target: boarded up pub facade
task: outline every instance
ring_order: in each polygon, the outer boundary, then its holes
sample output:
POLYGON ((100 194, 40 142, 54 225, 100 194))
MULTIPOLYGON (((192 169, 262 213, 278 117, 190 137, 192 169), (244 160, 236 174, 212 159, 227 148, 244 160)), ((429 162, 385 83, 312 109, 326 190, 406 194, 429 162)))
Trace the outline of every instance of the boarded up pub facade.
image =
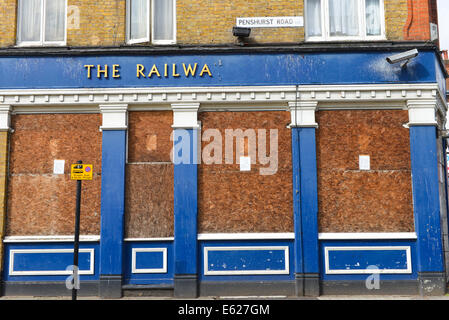
POLYGON ((80 294, 111 298, 137 291, 181 297, 247 295, 317 296, 328 294, 398 294, 445 295, 448 266, 446 143, 446 73, 437 42, 436 0, 315 0, 251 1, 130 0, 126 1, 44 0, 0 0, 0 99, 1 295, 69 295, 65 282, 72 271, 76 182, 70 179, 70 166, 80 160, 93 166, 93 179, 82 183, 79 264, 80 294))

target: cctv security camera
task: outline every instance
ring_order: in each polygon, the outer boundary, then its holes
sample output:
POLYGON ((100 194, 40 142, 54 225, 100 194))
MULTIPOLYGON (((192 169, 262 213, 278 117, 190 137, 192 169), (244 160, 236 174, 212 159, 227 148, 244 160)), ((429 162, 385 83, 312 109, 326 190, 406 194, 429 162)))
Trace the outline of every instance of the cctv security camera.
POLYGON ((237 27, 233 27, 232 32, 233 30, 233 35, 237 37, 249 37, 251 30, 250 28, 237 27))
POLYGON ((387 62, 391 64, 396 64, 394 63, 402 62, 401 67, 404 68, 410 60, 418 55, 418 51, 417 49, 413 49, 408 51, 393 55, 386 58, 387 62))

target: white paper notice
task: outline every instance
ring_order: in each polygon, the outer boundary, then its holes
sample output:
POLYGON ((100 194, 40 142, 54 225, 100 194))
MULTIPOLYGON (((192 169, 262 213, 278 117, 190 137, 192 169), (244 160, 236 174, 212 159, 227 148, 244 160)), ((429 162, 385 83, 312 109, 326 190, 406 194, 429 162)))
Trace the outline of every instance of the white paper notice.
POLYGON ((359 155, 359 170, 370 170, 370 156, 366 155, 359 155))
POLYGON ((54 160, 54 168, 53 173, 56 174, 64 174, 64 172, 65 160, 54 160))
POLYGON ((250 157, 246 157, 242 156, 240 158, 240 171, 251 171, 251 162, 250 157))

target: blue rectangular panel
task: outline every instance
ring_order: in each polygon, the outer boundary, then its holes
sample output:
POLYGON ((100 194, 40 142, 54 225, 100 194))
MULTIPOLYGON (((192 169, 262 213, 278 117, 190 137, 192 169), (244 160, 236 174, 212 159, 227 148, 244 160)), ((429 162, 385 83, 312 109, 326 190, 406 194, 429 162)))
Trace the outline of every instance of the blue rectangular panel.
MULTIPOLYGON (((69 242, 41 242, 35 243, 19 242, 17 243, 6 243, 4 251, 5 254, 4 259, 3 279, 6 281, 65 281, 72 272, 66 268, 73 265, 73 243, 69 242)), ((99 242, 81 242, 79 256, 79 270, 82 281, 89 280, 97 280, 99 275, 99 261, 97 253, 99 248, 99 242)))
MULTIPOLYGON (((32 250, 11 250, 10 254, 12 255, 12 264, 10 267, 10 275, 51 275, 70 274, 72 271, 66 271, 66 267, 73 265, 73 250, 67 249, 34 249, 32 250)), ((94 271, 91 267, 91 263, 93 258, 93 252, 85 252, 81 249, 79 253, 79 272, 93 274, 94 271)))
POLYGON ((146 251, 136 251, 135 252, 135 270, 142 272, 146 271, 153 272, 159 271, 160 272, 165 272, 161 270, 164 269, 166 273, 166 249, 164 255, 164 249, 154 249, 154 251, 147 251, 152 249, 142 249, 146 251))
POLYGON ((325 247, 325 262, 327 274, 344 274, 365 273, 369 274, 376 273, 411 273, 410 247, 390 247, 366 248, 360 247, 356 248, 348 247, 325 247))
POLYGON ((163 252, 137 252, 136 255, 136 268, 139 269, 155 269, 162 268, 164 264, 163 252))
POLYGON ((231 275, 240 274, 289 274, 288 257, 288 247, 280 247, 276 248, 260 247, 249 248, 241 247, 205 247, 205 269, 205 275, 223 275, 227 274, 231 275))

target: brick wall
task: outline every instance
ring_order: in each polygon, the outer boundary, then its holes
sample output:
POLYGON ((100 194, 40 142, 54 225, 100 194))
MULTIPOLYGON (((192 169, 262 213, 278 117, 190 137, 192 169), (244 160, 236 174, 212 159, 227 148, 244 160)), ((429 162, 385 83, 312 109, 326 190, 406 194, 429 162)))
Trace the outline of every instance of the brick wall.
MULTIPOLYGON (((449 51, 445 50, 443 52, 443 59, 444 65, 446 68, 447 73, 449 74, 449 57, 448 52, 449 51)), ((446 81, 446 91, 449 91, 449 78, 447 78, 446 81)), ((448 100, 449 102, 449 99, 448 100)))
MULTIPOLYGON (((237 17, 256 16, 304 16, 304 0, 283 0, 264 2, 258 0, 240 1, 217 1, 213 3, 203 0, 199 1, 183 0, 178 0, 177 4, 178 22, 178 43, 232 43, 236 41, 232 34, 231 30, 235 23, 237 17)), ((389 40, 403 40, 403 29, 408 13, 407 0, 384 0, 386 36, 389 40)), ((280 42, 304 42, 304 28, 253 28, 251 32, 251 42, 261 43, 280 42)))
MULTIPOLYGON (((6 199, 5 194, 7 179, 7 171, 8 163, 7 165, 8 155, 8 132, 0 132, 0 239, 3 239, 5 232, 6 208, 6 199)), ((3 245, 0 245, 0 261, 3 261, 3 245)), ((0 265, 0 272, 2 269, 2 265, 0 265)))
MULTIPOLYGON (((214 1, 204 0, 177 0, 177 43, 182 44, 229 44, 237 41, 232 32, 236 17, 253 16, 304 16, 304 0, 273 0, 268 2, 257 0, 214 1)), ((105 0, 99 1, 77 0, 68 0, 68 15, 67 46, 115 46, 124 44, 126 40, 126 0, 105 0)), ((436 9, 434 0, 384 0, 387 40, 425 40, 430 38, 429 21, 436 21, 436 9)), ((295 43, 304 41, 304 28, 253 28, 251 34, 250 41, 256 43, 295 43)), ((16 0, 0 0, 0 47, 16 45, 16 0)))
MULTIPOLYGON (((200 0, 196 1, 186 0, 177 0, 177 6, 178 31, 177 38, 178 42, 183 44, 188 43, 210 43, 214 44, 219 43, 232 43, 236 41, 232 34, 232 27, 235 25, 237 17, 291 16, 303 16, 303 0, 284 0, 268 1, 250 0, 218 1, 200 0)), ((251 32, 251 41, 260 43, 279 42, 296 42, 303 41, 304 37, 304 28, 253 28, 251 32)))
POLYGON ((407 0, 384 0, 385 18, 385 23, 386 35, 387 39, 392 40, 403 40, 403 32, 404 24, 406 23, 408 14, 407 0))
POLYGON ((404 40, 430 40, 430 22, 437 24, 438 22, 437 13, 437 9, 436 0, 408 0, 408 17, 406 23, 404 27, 404 40))
POLYGON ((0 0, 0 47, 5 47, 15 45, 16 39, 16 4, 17 0, 0 0))
POLYGON ((67 46, 113 46, 125 43, 126 18, 126 1, 110 0, 95 1, 79 0, 68 0, 68 19, 67 42, 67 46), (79 21, 76 20, 79 13, 79 21))
MULTIPOLYGON (((443 57, 444 67, 445 65, 446 70, 448 73, 449 75, 449 59, 448 50, 444 50, 442 55, 443 57)), ((449 91, 449 78, 447 78, 446 81, 446 90, 449 91)), ((449 102, 449 99, 448 100, 449 102)))

